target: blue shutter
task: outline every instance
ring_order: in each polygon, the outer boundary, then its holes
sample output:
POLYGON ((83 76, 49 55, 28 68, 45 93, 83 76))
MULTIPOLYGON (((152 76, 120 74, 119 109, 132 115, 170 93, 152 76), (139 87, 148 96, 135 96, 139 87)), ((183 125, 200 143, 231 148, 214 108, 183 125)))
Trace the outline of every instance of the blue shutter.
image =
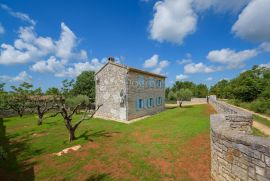
POLYGON ((139 108, 139 99, 137 97, 136 102, 136 109, 138 112, 139 108))
POLYGON ((148 109, 150 106, 150 98, 147 99, 148 109))
POLYGON ((160 105, 159 98, 157 96, 156 99, 157 105, 160 105))
POLYGON ((156 98, 153 98, 153 107, 157 106, 156 105, 156 98))

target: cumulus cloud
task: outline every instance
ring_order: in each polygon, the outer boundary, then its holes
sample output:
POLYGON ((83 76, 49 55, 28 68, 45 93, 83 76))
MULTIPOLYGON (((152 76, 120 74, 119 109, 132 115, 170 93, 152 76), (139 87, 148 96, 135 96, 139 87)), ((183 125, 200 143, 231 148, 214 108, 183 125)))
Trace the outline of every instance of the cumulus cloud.
POLYGON ((58 77, 75 77, 79 75, 84 71, 96 71, 100 69, 104 64, 96 58, 95 58, 90 61, 85 62, 81 62, 73 64, 73 66, 71 66, 61 71, 57 72, 55 72, 55 75, 58 77))
POLYGON ((265 42, 261 44, 260 47, 263 51, 270 52, 270 42, 265 42))
POLYGON ((152 68, 152 72, 157 74, 161 74, 164 68, 168 67, 170 63, 169 61, 165 60, 159 60, 159 56, 156 54, 155 53, 152 57, 146 60, 145 61, 143 65, 144 68, 152 68))
POLYGON ((192 33, 196 30, 197 16, 192 8, 192 0, 165 0, 163 1, 159 1, 155 4, 154 9, 155 13, 153 19, 150 23, 150 35, 152 39, 161 42, 166 41, 178 44, 182 44, 185 37, 192 33))
POLYGON ((182 81, 187 79, 189 77, 187 75, 181 74, 180 75, 176 75, 176 81, 182 81))
POLYGON ((213 79, 212 77, 209 77, 205 80, 210 81, 214 80, 213 79))
POLYGON ((217 13, 223 13, 228 12, 237 13, 243 9, 251 0, 228 0, 224 1, 220 0, 163 0, 155 3, 154 8, 154 13, 153 18, 150 22, 149 26, 150 34, 151 39, 161 42, 165 41, 181 45, 186 37, 191 34, 195 32, 199 15, 205 11, 210 9, 217 13))
POLYGON ((251 0, 228 0, 224 1, 220 0, 194 0, 194 6, 197 11, 201 12, 210 8, 214 10, 214 12, 218 13, 222 13, 229 12, 236 13, 243 9, 250 1, 251 0))
POLYGON ((51 56, 48 60, 44 60, 36 62, 35 64, 31 66, 31 70, 35 72, 45 73, 48 72, 54 73, 57 72, 64 70, 65 63, 60 61, 55 58, 57 57, 51 56))
POLYGON ((177 60, 176 62, 181 65, 183 64, 187 64, 192 63, 192 55, 189 53, 187 53, 186 56, 187 57, 181 60, 177 60))
POLYGON ((0 35, 4 34, 5 32, 5 30, 1 23, 0 24, 0 35))
POLYGON ((36 34, 34 26, 20 27, 18 33, 18 38, 14 40, 13 45, 2 43, 0 51, 0 64, 10 65, 13 64, 22 64, 27 63, 33 61, 37 61, 41 59, 46 59, 47 57, 54 56, 61 60, 61 61, 66 63, 70 60, 87 60, 87 54, 85 50, 80 50, 79 52, 75 52, 74 50, 76 46, 77 42, 76 36, 74 34, 64 23, 61 23, 61 34, 59 40, 54 40, 50 37, 43 37, 36 34))
POLYGON ((143 65, 144 68, 151 68, 155 67, 158 63, 159 56, 156 54, 154 55, 150 58, 146 60, 145 61, 143 65))
POLYGON ((238 19, 235 23, 232 28, 232 30, 238 37, 252 41, 257 41, 261 42, 270 40, 270 35, 269 31, 270 27, 270 22, 268 18, 270 10, 270 1, 268 0, 252 0, 241 13, 238 17, 238 19))
POLYGON ((188 74, 203 73, 210 73, 218 71, 222 70, 221 69, 220 67, 208 66, 204 64, 201 62, 199 63, 191 63, 184 66, 184 72, 188 74))
POLYGON ((258 54, 257 50, 253 49, 245 50, 237 52, 234 50, 233 50, 226 48, 227 49, 216 50, 210 51, 207 56, 207 59, 213 62, 216 62, 229 65, 228 66, 228 68, 240 68, 244 66, 245 65, 244 62, 254 57, 258 54))
POLYGON ((26 82, 24 81, 28 82, 32 80, 32 77, 29 75, 24 71, 22 72, 20 72, 17 76, 11 77, 13 76, 1 75, 0 76, 0 81, 5 82, 26 82))
POLYGON ((261 64, 258 66, 263 67, 270 68, 270 62, 269 62, 265 64, 261 64))
POLYGON ((14 11, 8 6, 4 4, 0 4, 1 8, 9 13, 10 15, 23 21, 32 24, 30 25, 35 25, 36 23, 34 20, 29 17, 30 16, 24 13, 14 11))

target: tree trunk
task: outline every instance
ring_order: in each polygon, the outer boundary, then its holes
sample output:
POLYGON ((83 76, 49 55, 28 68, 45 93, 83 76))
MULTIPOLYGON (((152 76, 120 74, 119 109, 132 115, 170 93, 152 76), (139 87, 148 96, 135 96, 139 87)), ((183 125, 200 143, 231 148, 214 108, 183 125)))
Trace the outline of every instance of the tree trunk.
POLYGON ((19 112, 18 110, 18 113, 20 117, 20 119, 23 115, 20 110, 19 112))
POLYGON ((39 116, 38 122, 38 126, 42 125, 43 117, 44 116, 39 116))
POLYGON ((75 130, 73 129, 68 129, 69 133, 69 140, 70 142, 76 139, 75 134, 75 130))

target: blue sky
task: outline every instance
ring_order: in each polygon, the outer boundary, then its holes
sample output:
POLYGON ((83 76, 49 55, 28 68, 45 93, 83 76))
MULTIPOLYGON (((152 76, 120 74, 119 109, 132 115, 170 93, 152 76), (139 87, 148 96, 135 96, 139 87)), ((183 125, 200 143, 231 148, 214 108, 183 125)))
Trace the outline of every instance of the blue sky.
POLYGON ((81 72, 85 70, 98 70, 106 61, 106 57, 113 56, 122 63, 138 68, 167 75, 167 87, 177 80, 181 81, 187 80, 206 84, 210 86, 220 80, 233 78, 243 71, 249 69, 254 65, 270 66, 270 22, 267 18, 270 11, 270 0, 228 0, 224 1, 216 0, 163 0, 159 1, 151 0, 102 0, 80 1, 71 0, 67 1, 61 0, 56 1, 48 0, 22 0, 18 1, 2 0, 0 8, 0 81, 5 82, 9 85, 16 85, 23 81, 30 81, 37 87, 42 87, 44 91, 51 86, 61 87, 61 80, 74 78, 81 72))

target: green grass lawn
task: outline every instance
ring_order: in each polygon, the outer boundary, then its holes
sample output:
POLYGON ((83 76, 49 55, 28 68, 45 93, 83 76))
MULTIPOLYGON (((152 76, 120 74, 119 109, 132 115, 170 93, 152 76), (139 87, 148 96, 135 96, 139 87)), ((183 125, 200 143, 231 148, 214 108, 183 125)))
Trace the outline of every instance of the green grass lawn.
POLYGON ((163 112, 140 121, 128 125, 121 123, 99 119, 95 119, 83 122, 76 132, 77 140, 71 143, 68 142, 68 133, 60 116, 45 120, 42 126, 36 126, 37 116, 31 115, 24 116, 23 118, 16 117, 6 118, 0 121, 0 141, 8 155, 7 160, 0 160, 0 178, 9 177, 9 179, 32 180, 162 180, 166 179, 181 180, 210 180, 210 151, 209 128, 209 116, 212 109, 206 105, 199 105, 181 108, 169 109, 163 112), (52 154, 72 146, 80 144, 83 147, 77 151, 71 152, 59 157, 52 154))
POLYGON ((264 118, 257 115, 253 115, 253 117, 256 121, 269 127, 270 127, 270 121, 264 118))

